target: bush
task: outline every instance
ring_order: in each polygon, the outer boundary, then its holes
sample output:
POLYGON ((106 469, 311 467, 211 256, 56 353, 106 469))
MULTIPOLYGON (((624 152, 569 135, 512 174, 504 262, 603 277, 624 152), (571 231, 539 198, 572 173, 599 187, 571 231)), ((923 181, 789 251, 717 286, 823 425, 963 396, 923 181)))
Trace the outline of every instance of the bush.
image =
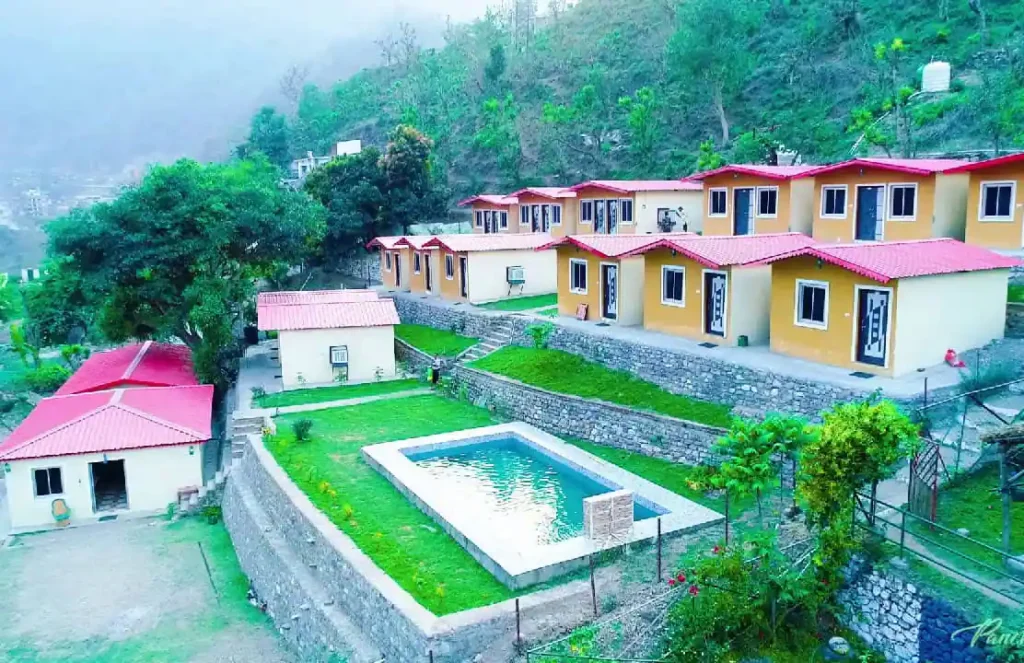
MULTIPOLYGON (((973 370, 969 367, 961 371, 959 378, 962 391, 967 392, 990 388, 1010 382, 1019 377, 1019 367, 1014 361, 992 361, 982 367, 977 367, 973 370)), ((995 396, 1000 390, 990 390, 980 396, 995 396)))
POLYGON ((71 375, 70 369, 58 364, 45 364, 38 367, 27 370, 24 374, 22 379, 29 390, 43 394, 53 393, 65 383, 71 375))
POLYGON ((311 431, 313 427, 313 421, 309 419, 300 419, 291 424, 296 441, 303 442, 308 441, 311 437, 311 431))
POLYGON ((266 392, 264 388, 260 386, 255 386, 251 388, 251 393, 253 400, 257 400, 266 396, 266 392))
POLYGON ((526 327, 525 331, 531 337, 534 347, 538 349, 542 349, 547 348, 552 334, 554 330, 553 324, 549 323, 541 323, 539 324, 532 324, 526 327))

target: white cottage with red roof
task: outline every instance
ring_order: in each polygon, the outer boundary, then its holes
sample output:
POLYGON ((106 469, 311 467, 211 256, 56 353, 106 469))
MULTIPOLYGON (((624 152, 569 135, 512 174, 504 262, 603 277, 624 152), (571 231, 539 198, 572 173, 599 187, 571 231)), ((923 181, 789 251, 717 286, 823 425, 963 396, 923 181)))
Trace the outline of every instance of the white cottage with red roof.
POLYGON ((0 466, 5 474, 11 523, 15 532, 35 531, 60 524, 88 522, 113 516, 150 515, 165 511, 168 504, 177 502, 180 489, 195 489, 203 484, 203 446, 212 438, 211 425, 214 387, 196 384, 188 348, 148 342, 92 355, 54 397, 43 399, 28 416, 0 445, 0 466))
POLYGON ((465 234, 436 236, 423 245, 425 249, 437 249, 439 267, 437 292, 442 298, 478 304, 516 297, 555 293, 557 282, 555 270, 556 258, 554 251, 537 249, 552 241, 552 236, 545 233, 525 234, 465 234))
POLYGON ((394 326, 400 322, 393 300, 379 298, 374 290, 334 290, 329 291, 271 292, 259 294, 257 303, 258 329, 278 332, 282 381, 285 390, 342 383, 366 382, 395 377, 394 326))

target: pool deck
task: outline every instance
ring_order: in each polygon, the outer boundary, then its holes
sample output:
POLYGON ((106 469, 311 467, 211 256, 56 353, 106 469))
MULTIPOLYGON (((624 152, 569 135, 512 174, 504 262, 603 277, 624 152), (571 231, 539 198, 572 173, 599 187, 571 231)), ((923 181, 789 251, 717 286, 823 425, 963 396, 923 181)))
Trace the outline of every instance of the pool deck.
POLYGON ((656 537, 659 519, 663 535, 681 534, 721 523, 724 519, 721 514, 693 502, 525 423, 517 422, 369 446, 362 449, 363 458, 392 482, 406 497, 434 519, 478 561, 508 587, 518 589, 551 579, 585 565, 591 554, 656 537), (635 522, 630 533, 609 541, 596 541, 580 536, 544 546, 524 541, 493 526, 490 512, 461 492, 452 491, 407 457, 408 452, 455 448, 512 435, 570 468, 616 490, 632 491, 637 502, 664 515, 635 522))

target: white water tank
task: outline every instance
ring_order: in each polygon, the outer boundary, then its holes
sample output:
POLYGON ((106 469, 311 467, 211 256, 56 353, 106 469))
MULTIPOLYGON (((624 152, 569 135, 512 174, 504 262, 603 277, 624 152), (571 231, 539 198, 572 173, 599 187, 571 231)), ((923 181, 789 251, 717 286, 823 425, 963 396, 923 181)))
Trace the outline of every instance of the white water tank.
POLYGON ((947 62, 933 61, 924 66, 922 72, 922 92, 948 92, 950 88, 951 78, 951 65, 947 62))

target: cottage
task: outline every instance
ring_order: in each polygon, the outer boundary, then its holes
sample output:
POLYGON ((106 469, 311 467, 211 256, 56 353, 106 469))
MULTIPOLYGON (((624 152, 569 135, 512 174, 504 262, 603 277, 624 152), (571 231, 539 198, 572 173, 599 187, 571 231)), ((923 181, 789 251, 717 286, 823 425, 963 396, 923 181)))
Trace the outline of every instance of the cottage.
POLYGON ((557 254, 557 282, 559 314, 623 325, 639 325, 643 323, 644 285, 644 258, 636 253, 645 247, 664 239, 693 236, 688 233, 673 234, 581 235, 559 238, 542 247, 542 250, 554 249, 557 254))
POLYGON ((963 239, 968 191, 966 174, 944 174, 949 170, 961 165, 962 161, 943 159, 910 159, 858 158, 836 164, 817 168, 802 174, 798 178, 814 178, 814 207, 813 238, 821 242, 895 241, 944 237, 963 239))
POLYGON ((425 244, 425 248, 437 248, 440 267, 438 293, 445 299, 480 304, 514 297, 553 293, 556 289, 555 256, 554 251, 536 251, 540 247, 552 241, 551 235, 542 233, 500 235, 439 235, 425 244))
POLYGON ((646 181, 594 180, 575 185, 568 190, 576 193, 578 209, 577 232, 599 234, 646 234, 662 232, 698 232, 702 229, 703 216, 701 212, 703 185, 699 182, 684 180, 650 180, 646 181))
POLYGON ((948 348, 963 352, 1004 336, 1009 270, 1020 261, 951 239, 908 240, 910 241, 809 246, 771 259, 772 271, 770 346, 776 352, 864 373, 898 377, 942 362, 948 348))
POLYGON ((1017 195, 1024 185, 1024 154, 1016 154, 968 164, 946 171, 946 175, 965 174, 969 177, 969 192, 967 204, 966 243, 995 249, 1018 251, 1024 247, 1024 201, 1017 195))
POLYGON ((766 259, 811 245, 814 241, 799 232, 769 235, 715 237, 690 235, 663 239, 626 254, 630 256, 643 255, 644 262, 643 326, 647 329, 684 336, 698 341, 726 345, 744 345, 767 344, 769 335, 772 267, 763 263, 766 259))
POLYGON ((379 249, 380 257, 381 281, 385 288, 392 290, 408 291, 410 289, 409 278, 411 263, 411 248, 402 242, 404 236, 385 236, 373 239, 366 245, 367 249, 379 249))
POLYGON ((515 196, 508 196, 493 194, 480 194, 463 200, 457 204, 461 207, 471 206, 472 219, 471 224, 473 233, 484 234, 529 232, 526 230, 521 230, 514 221, 513 208, 517 202, 515 196))
POLYGON ((15 532, 39 530, 61 524, 89 522, 108 517, 151 515, 165 511, 168 504, 178 501, 179 490, 197 488, 203 484, 203 457, 217 449, 205 449, 212 436, 213 386, 196 384, 188 348, 146 342, 91 356, 55 396, 41 400, 25 420, 0 445, 0 466, 5 475, 11 524, 15 532))
POLYGON ((527 187, 509 195, 518 201, 514 208, 513 217, 518 220, 519 232, 545 232, 557 237, 574 234, 577 226, 578 210, 575 193, 571 190, 554 187, 527 187))
POLYGON ((275 292, 259 293, 257 304, 258 329, 278 333, 282 381, 285 390, 338 383, 370 381, 393 378, 397 372, 394 351, 394 326, 400 322, 393 300, 378 298, 377 292, 366 290, 334 290, 329 291, 275 292))
POLYGON ((405 236, 399 242, 399 246, 409 247, 410 251, 411 274, 408 279, 409 291, 413 293, 424 294, 436 294, 438 289, 438 277, 440 261, 439 250, 435 247, 428 247, 424 246, 435 237, 431 235, 405 236))
POLYGON ((780 166, 736 164, 689 176, 688 180, 703 182, 703 234, 718 236, 785 233, 793 231, 811 235, 813 222, 814 181, 812 177, 798 178, 816 168, 812 166, 780 166))

